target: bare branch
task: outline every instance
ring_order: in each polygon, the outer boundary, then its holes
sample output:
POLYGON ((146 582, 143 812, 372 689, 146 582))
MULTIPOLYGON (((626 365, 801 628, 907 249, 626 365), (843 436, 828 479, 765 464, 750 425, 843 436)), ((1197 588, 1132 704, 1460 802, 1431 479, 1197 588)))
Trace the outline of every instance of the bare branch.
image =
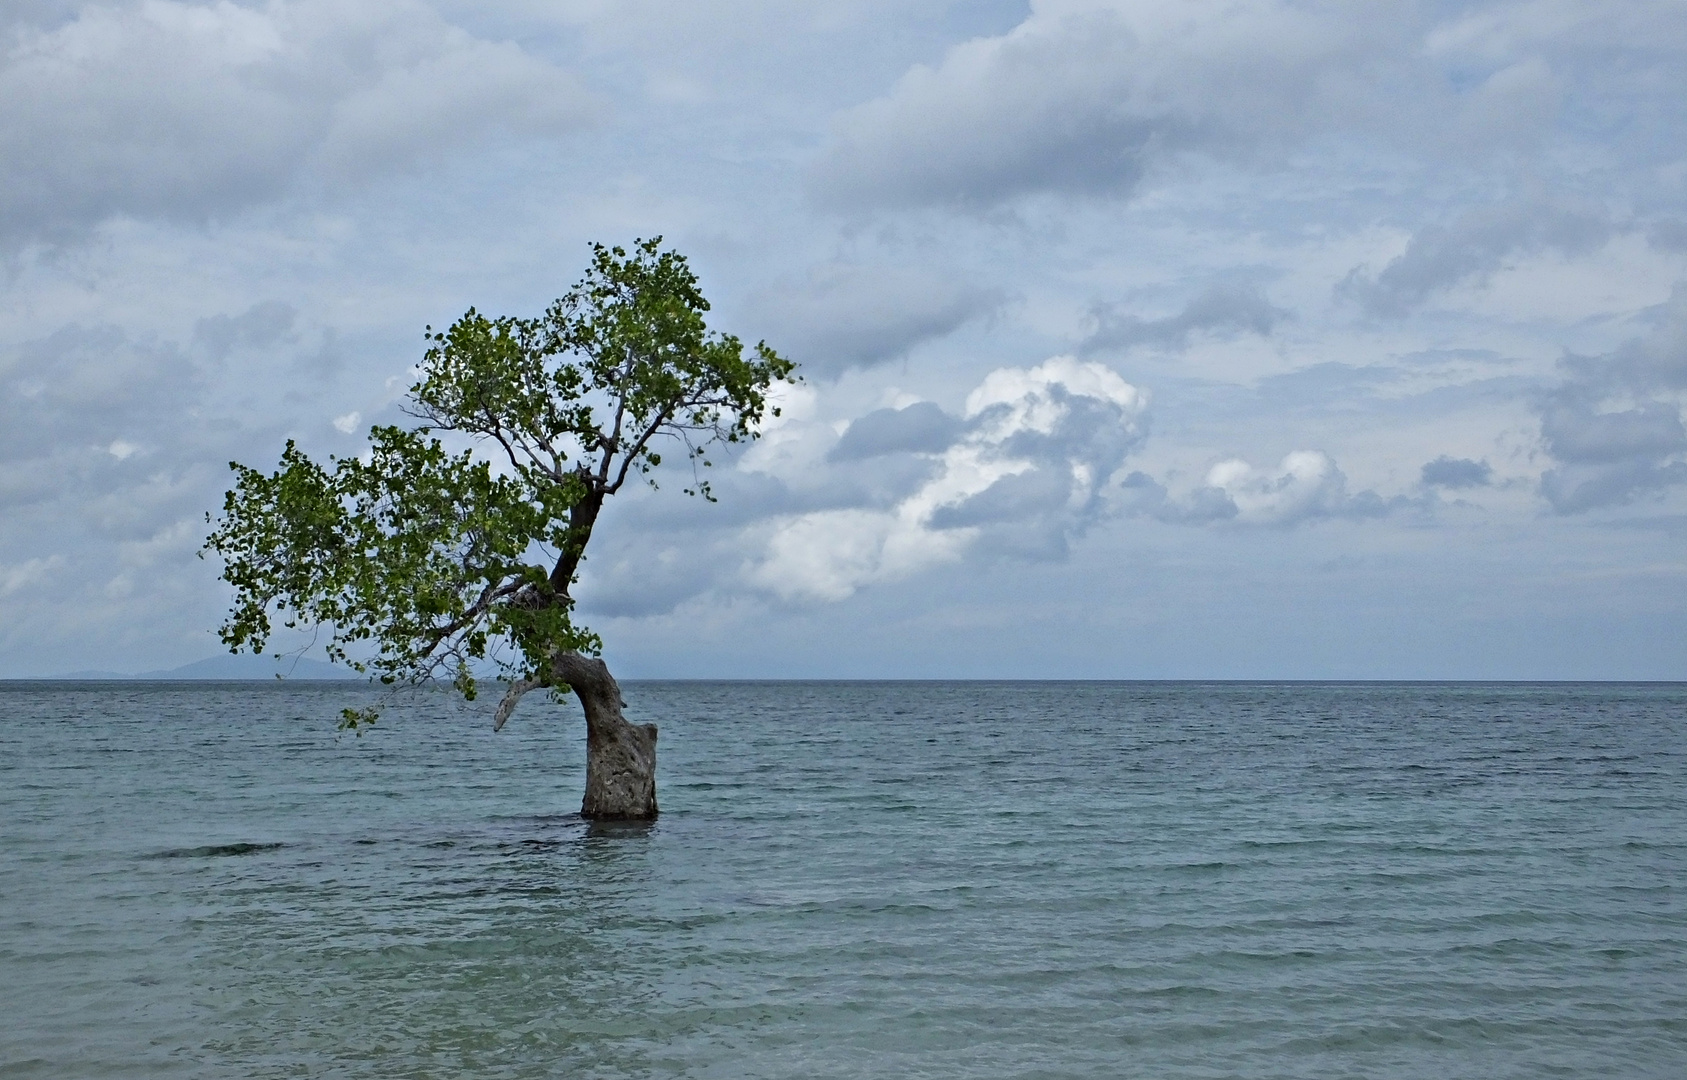
POLYGON ((493 720, 493 729, 496 733, 502 728, 522 698, 530 691, 543 685, 542 680, 535 677, 527 677, 516 680, 510 687, 497 707, 493 720))
MULTIPOLYGON (((490 434, 502 447, 513 468, 520 469, 520 463, 517 458, 515 451, 510 442, 505 439, 502 432, 495 426, 490 434)), ((488 409, 488 419, 492 418, 488 409)))
POLYGON ((650 441, 671 419, 673 412, 669 409, 663 409, 648 426, 626 453, 614 482, 605 489, 607 493, 613 494, 621 488, 633 464, 650 441))

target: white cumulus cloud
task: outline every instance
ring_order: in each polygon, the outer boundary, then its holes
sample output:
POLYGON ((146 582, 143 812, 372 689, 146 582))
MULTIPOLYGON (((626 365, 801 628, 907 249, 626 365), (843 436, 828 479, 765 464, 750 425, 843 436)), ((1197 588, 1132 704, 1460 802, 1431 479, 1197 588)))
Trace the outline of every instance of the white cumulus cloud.
POLYGON ((1395 506, 1370 490, 1349 494, 1345 475, 1328 454, 1317 450, 1297 450, 1286 454, 1275 468, 1260 468, 1239 457, 1222 460, 1208 468, 1202 484, 1178 496, 1142 472, 1133 472, 1122 483, 1129 511, 1185 524, 1233 523, 1260 526, 1291 526, 1316 519, 1380 517, 1395 506))
POLYGON ((1309 517, 1324 516, 1340 513, 1347 500, 1343 475, 1328 455, 1316 450, 1300 450, 1287 454, 1275 470, 1260 470, 1240 459, 1232 459, 1216 463, 1207 474, 1206 485, 1223 493, 1236 508, 1236 520, 1247 523, 1279 524, 1309 517))
POLYGON ((929 567, 958 560, 975 548, 992 540, 1005 551, 1036 557, 1062 553, 1067 537, 1080 531, 1101 512, 1103 487, 1131 448, 1143 438, 1146 395, 1103 366, 1061 355, 1030 369, 1006 368, 993 371, 967 397, 960 438, 933 456, 937 466, 924 484, 889 508, 842 507, 792 515, 774 521, 762 553, 746 570, 751 582, 786 599, 841 600, 864 586, 902 579, 929 567))

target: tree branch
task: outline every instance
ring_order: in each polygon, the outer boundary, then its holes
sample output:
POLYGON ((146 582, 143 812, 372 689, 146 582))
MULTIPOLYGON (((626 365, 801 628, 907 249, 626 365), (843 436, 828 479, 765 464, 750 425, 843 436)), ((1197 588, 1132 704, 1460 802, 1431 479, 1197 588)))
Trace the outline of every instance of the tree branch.
POLYGON ((605 489, 607 494, 613 494, 622 487, 632 465, 654 435, 670 421, 673 411, 664 408, 628 450, 614 482, 605 489))
POLYGON ((493 600, 519 589, 519 585, 500 580, 488 583, 476 601, 457 618, 443 626, 431 628, 425 635, 427 644, 420 655, 424 657, 430 656, 439 645, 460 631, 470 626, 488 613, 493 600))
POLYGON ((526 677, 513 682, 494 712, 493 729, 495 733, 502 728, 522 698, 530 691, 544 684, 538 677, 526 677))

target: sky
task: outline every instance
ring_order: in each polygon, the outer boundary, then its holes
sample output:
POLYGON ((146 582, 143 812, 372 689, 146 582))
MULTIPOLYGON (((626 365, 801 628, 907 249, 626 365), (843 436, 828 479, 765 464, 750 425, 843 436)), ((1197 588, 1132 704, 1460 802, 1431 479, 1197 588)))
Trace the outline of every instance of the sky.
POLYGON ((719 330, 768 343, 803 366, 761 441, 715 465, 715 505, 684 497, 681 478, 615 496, 589 549, 578 606, 620 677, 1684 679, 1687 669, 1687 5, 1675 0, 1294 0, 690 0, 270 0, 258 3, 9 1, 0 17, 0 677, 160 669, 213 656, 230 593, 199 550, 236 461, 271 468, 289 437, 316 456, 356 454, 371 423, 395 423, 424 335, 465 312, 535 315, 581 276, 591 245, 658 235, 692 260, 719 330))

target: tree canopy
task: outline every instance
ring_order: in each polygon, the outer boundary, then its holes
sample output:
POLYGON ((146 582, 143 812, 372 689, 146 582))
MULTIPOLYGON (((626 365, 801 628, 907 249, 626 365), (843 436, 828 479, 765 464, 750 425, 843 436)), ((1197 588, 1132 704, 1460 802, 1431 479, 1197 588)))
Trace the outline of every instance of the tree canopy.
MULTIPOLYGON (((263 652, 276 622, 326 633, 328 656, 390 685, 446 679, 471 701, 477 693, 476 673, 491 667, 521 691, 536 686, 568 689, 556 676, 558 657, 598 654, 601 640, 575 619, 571 591, 604 501, 631 480, 654 483, 664 453, 675 451, 691 477, 685 492, 714 500, 705 474, 710 446, 754 439, 764 418, 779 415, 768 394, 774 384, 793 379, 794 364, 760 341, 754 348, 705 326, 708 305, 684 256, 662 248, 659 236, 626 249, 596 245, 586 276, 538 318, 488 317, 472 309, 442 333, 433 330, 405 407, 415 426, 373 426, 365 454, 316 462, 288 440, 278 469, 268 473, 231 461, 237 477, 204 548, 220 556, 236 597, 219 634, 231 651, 263 652)), ((354 729, 375 719, 373 709, 346 709, 343 724, 354 729)), ((500 725, 520 693, 498 710, 500 725)))

